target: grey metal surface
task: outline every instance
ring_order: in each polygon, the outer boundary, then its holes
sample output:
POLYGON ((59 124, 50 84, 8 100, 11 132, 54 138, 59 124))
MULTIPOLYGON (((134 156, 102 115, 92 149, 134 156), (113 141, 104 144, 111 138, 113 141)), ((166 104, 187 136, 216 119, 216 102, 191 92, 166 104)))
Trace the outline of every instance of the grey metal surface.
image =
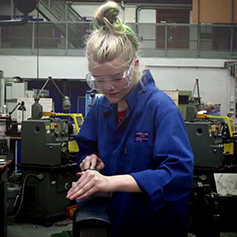
POLYGON ((223 146, 220 144, 215 144, 215 139, 210 132, 210 127, 209 123, 205 122, 190 122, 186 121, 185 124, 190 143, 194 154, 194 166, 205 168, 218 168, 222 166, 224 158, 223 153, 223 146))
POLYGON ((62 162, 62 150, 63 146, 67 147, 69 137, 67 131, 64 131, 64 126, 68 126, 65 124, 65 120, 57 120, 53 121, 49 119, 45 120, 41 120, 31 120, 23 121, 22 126, 22 133, 21 131, 22 142, 21 147, 22 151, 21 160, 21 164, 40 165, 47 166, 51 166, 60 165, 62 162), (52 129, 52 124, 55 122, 58 126, 58 134, 56 133, 56 129, 52 129))
POLYGON ((66 168, 62 167, 58 168, 47 168, 41 169, 37 167, 22 166, 22 176, 24 192, 22 197, 23 201, 22 206, 19 212, 20 216, 21 216, 27 220, 34 220, 36 224, 37 222, 42 224, 46 223, 53 223, 58 220, 64 216, 66 212, 66 208, 72 205, 72 201, 66 198, 67 192, 72 187, 72 182, 76 180, 75 170, 71 168, 66 168), (39 178, 35 176, 41 174, 41 180, 39 178))

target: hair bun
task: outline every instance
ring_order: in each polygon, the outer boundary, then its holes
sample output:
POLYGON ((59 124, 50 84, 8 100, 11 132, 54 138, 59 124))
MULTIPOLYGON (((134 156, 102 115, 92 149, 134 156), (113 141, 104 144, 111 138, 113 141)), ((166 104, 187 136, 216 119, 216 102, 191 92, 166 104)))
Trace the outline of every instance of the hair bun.
POLYGON ((101 26, 105 24, 104 19, 105 17, 110 23, 114 24, 113 23, 116 19, 119 13, 120 9, 119 10, 119 6, 116 2, 110 1, 108 1, 101 5, 95 15, 96 20, 98 21, 98 25, 102 25, 101 26))

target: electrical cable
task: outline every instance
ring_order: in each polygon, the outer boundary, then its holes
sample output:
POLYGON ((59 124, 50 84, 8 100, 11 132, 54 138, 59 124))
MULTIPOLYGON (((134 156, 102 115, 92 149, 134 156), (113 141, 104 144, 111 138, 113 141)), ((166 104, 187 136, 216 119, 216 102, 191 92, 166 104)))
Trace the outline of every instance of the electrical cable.
POLYGON ((29 175, 28 173, 24 179, 22 186, 22 187, 19 194, 16 198, 14 203, 13 206, 16 206, 16 204, 18 200, 20 195, 21 195, 20 205, 19 206, 16 212, 16 213, 12 219, 14 219, 19 213, 21 209, 23 202, 25 189, 25 185, 27 180, 30 176, 37 178, 40 180, 42 180, 44 177, 45 176, 41 173, 38 174, 38 175, 31 173, 29 173, 29 175))

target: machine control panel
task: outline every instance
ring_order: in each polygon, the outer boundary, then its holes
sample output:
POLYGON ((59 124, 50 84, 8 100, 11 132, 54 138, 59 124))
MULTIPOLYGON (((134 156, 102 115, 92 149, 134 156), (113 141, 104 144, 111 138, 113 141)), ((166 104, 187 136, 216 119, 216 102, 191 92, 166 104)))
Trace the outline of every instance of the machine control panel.
POLYGON ((69 137, 68 120, 64 119, 54 118, 48 118, 50 119, 29 120, 23 121, 22 126, 22 151, 21 164, 34 165, 53 166, 60 165, 65 162, 65 158, 67 153, 69 137))

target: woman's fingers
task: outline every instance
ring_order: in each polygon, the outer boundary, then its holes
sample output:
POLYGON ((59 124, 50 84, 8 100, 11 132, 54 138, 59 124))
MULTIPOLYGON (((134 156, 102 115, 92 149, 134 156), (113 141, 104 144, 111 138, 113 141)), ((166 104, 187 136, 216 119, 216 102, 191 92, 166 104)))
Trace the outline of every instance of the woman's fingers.
POLYGON ((87 171, 80 173, 78 173, 78 176, 80 176, 79 180, 75 183, 73 187, 68 191, 67 198, 71 199, 71 200, 76 198, 79 199, 83 199, 97 192, 103 192, 104 190, 103 186, 107 186, 103 184, 105 184, 106 177, 105 177, 98 172, 97 171, 87 170, 87 171))
POLYGON ((104 169, 105 168, 104 164, 101 159, 98 158, 97 165, 96 166, 96 170, 99 171, 104 169))
POLYGON ((81 162, 80 167, 81 170, 84 171, 88 169, 96 169, 98 164, 101 162, 103 163, 100 158, 97 157, 97 155, 93 154, 89 156, 88 156, 81 162))
POLYGON ((83 172, 79 172, 76 174, 79 178, 70 189, 67 194, 67 198, 68 198, 76 191, 74 191, 77 187, 77 185, 81 176, 82 176, 83 172))
POLYGON ((73 198, 76 198, 80 200, 85 198, 95 193, 96 191, 96 189, 94 183, 92 181, 88 181, 90 182, 87 182, 79 184, 78 188, 73 196, 73 198))
POLYGON ((91 170, 96 169, 97 162, 98 158, 94 153, 92 156, 91 154, 91 161, 89 169, 93 169, 91 170))
POLYGON ((82 171, 86 170, 90 168, 90 162, 91 164, 90 159, 91 158, 87 157, 81 162, 80 167, 82 171))

